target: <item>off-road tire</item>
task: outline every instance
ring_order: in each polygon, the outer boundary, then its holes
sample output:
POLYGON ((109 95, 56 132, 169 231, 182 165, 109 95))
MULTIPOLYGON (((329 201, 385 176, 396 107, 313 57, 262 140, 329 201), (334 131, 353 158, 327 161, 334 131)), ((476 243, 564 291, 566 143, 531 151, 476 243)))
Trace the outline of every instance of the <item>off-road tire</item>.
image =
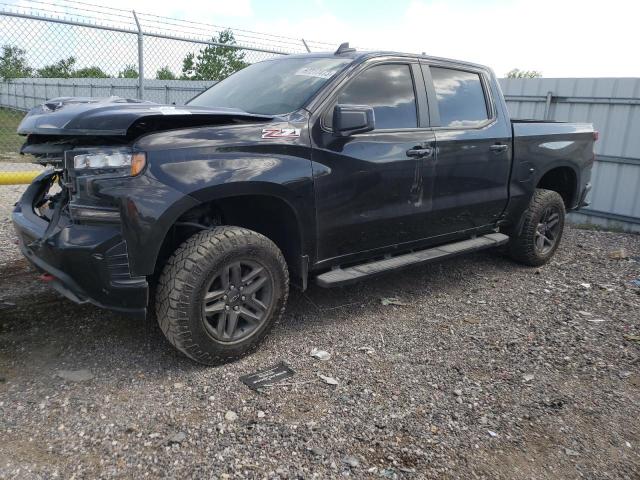
POLYGON ((531 266, 540 266, 547 263, 552 257, 560 244, 565 222, 565 206, 562 198, 557 192, 543 189, 536 189, 529 205, 524 214, 524 222, 520 233, 511 237, 508 247, 511 258, 520 263, 531 266), (558 213, 558 232, 554 240, 553 245, 549 246, 547 251, 542 252, 536 245, 537 232, 545 213, 551 210, 558 213))
POLYGON ((287 266, 282 253, 272 241, 257 232, 234 226, 222 226, 195 234, 183 243, 168 260, 158 281, 156 297, 156 312, 159 325, 168 341, 177 349, 192 360, 207 365, 215 365, 235 360, 253 351, 264 339, 272 327, 281 318, 288 296, 289 282, 287 266), (216 340, 206 331, 203 304, 211 280, 224 266, 240 259, 259 262, 270 276, 272 283, 273 300, 267 317, 251 336, 234 343, 227 343, 216 340))

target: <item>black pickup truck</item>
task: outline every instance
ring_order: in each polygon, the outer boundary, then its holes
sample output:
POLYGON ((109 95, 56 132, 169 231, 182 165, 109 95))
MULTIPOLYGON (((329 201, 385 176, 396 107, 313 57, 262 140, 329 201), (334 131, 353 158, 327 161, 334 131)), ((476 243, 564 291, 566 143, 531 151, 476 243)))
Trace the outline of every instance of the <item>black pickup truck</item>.
POLYGON ((12 214, 22 252, 60 292, 75 301, 144 316, 153 308, 167 339, 188 357, 209 365, 241 356, 256 346, 282 314, 291 284, 305 290, 310 279, 327 288, 468 252, 503 245, 518 262, 538 266, 547 262, 558 248, 567 211, 585 205, 597 134, 589 124, 510 120, 496 77, 488 68, 474 64, 424 56, 383 52, 358 52, 344 44, 335 52, 288 56, 251 65, 220 82, 180 107, 126 99, 56 98, 30 111, 17 130, 28 137, 21 151, 55 167, 32 182, 12 214))

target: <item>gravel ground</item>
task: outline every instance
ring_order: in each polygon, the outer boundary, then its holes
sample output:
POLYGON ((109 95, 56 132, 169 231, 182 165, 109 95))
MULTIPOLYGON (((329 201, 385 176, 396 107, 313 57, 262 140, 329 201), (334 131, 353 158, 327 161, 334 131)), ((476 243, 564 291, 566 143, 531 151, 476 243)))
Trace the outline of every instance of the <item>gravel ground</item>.
POLYGON ((549 478, 640 478, 640 289, 631 282, 640 276, 640 236, 569 229, 553 262, 539 270, 519 266, 496 253, 484 252, 331 291, 313 287, 305 294, 293 291, 284 319, 256 353, 240 361, 217 368, 204 368, 180 356, 166 343, 154 322, 133 320, 88 306, 76 306, 42 285, 17 253, 3 222, 0 239, 3 255, 0 265, 5 309, 0 310, 0 478, 96 478, 100 477, 239 478, 549 478), (281 361, 297 372, 291 379, 255 394, 238 378, 281 361), (319 361, 308 354, 314 346, 332 353, 328 361, 319 361), (326 385, 317 374, 336 378, 338 386, 326 385), (381 299, 395 297, 401 305, 383 305, 381 299), (623 247, 629 258, 612 258, 623 247))

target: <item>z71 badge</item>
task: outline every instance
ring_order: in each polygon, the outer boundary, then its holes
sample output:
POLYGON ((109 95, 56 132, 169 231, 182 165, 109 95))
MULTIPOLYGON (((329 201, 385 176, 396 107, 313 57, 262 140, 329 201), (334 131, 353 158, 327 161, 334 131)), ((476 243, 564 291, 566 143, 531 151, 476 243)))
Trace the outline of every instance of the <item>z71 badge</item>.
POLYGON ((262 130, 262 138, 265 139, 290 138, 296 138, 300 137, 300 129, 296 128, 266 128, 262 130))

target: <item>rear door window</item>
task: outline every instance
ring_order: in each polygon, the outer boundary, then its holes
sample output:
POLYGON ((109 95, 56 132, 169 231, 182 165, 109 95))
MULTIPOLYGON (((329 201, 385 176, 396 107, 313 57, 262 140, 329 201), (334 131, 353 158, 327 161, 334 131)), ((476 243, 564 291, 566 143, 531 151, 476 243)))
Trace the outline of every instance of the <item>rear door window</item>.
POLYGON ((438 67, 431 67, 430 70, 436 94, 439 110, 441 126, 446 127, 476 127, 486 122, 489 118, 486 99, 480 75, 474 72, 438 67))

